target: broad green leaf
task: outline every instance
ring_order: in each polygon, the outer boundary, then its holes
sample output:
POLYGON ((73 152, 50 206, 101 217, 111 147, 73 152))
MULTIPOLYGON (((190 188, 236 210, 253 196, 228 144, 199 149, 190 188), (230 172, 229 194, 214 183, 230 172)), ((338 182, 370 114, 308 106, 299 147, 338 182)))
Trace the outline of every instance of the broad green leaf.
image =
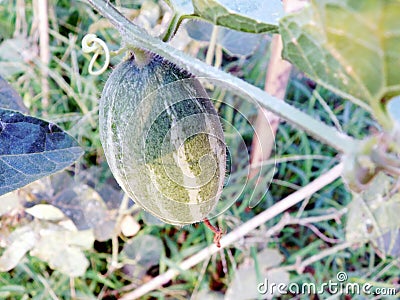
POLYGON ((260 272, 259 276, 257 276, 256 269, 254 264, 240 265, 236 272, 233 280, 230 284, 226 293, 225 300, 236 299, 272 299, 274 295, 276 296, 277 289, 271 289, 273 285, 277 286, 279 284, 289 284, 289 273, 285 271, 275 270, 267 270, 273 267, 277 267, 283 260, 283 256, 275 249, 265 249, 256 255, 260 272))
POLYGON ((157 237, 149 235, 141 235, 131 239, 125 244, 123 249, 121 252, 121 261, 127 265, 123 268, 128 272, 133 276, 138 277, 142 275, 152 266, 159 264, 160 259, 164 251, 164 247, 162 241, 157 237))
MULTIPOLYGON (((50 176, 34 182, 26 186, 23 190, 16 192, 7 194, 0 198, 0 204, 5 196, 12 197, 7 203, 13 201, 17 203, 11 207, 23 207, 27 199, 36 199, 29 201, 27 212, 31 213, 37 217, 51 221, 57 221, 58 225, 63 225, 64 229, 76 229, 80 230, 93 229, 97 241, 104 241, 110 239, 114 233, 115 221, 122 197, 120 191, 117 191, 108 184, 103 184, 100 194, 92 188, 84 183, 89 181, 97 187, 100 186, 88 173, 82 170, 72 177, 67 171, 59 172, 50 176), (57 218, 62 215, 65 216, 61 219, 57 218), (82 173, 87 175, 82 177, 82 173)), ((0 214, 2 210, 2 206, 0 206, 0 214)))
POLYGON ((26 39, 21 37, 17 37, 19 38, 8 39, 4 41, 0 44, 0 75, 6 77, 6 78, 19 73, 26 71, 26 62, 33 58, 36 55, 34 50, 32 51, 30 42, 26 39))
POLYGON ((22 99, 17 92, 13 89, 9 83, 0 76, 0 108, 14 110, 18 111, 22 113, 28 113, 28 111, 24 104, 22 99))
POLYGON ((379 173, 369 185, 367 190, 359 194, 354 193, 352 202, 348 206, 349 211, 346 228, 346 239, 351 242, 359 242, 363 243, 371 241, 384 255, 392 255, 396 256, 400 254, 400 235, 400 219, 397 217, 400 210, 400 193, 391 195, 393 186, 392 179, 383 173, 379 173))
POLYGON ((385 104, 392 97, 400 94, 400 74, 399 70, 400 60, 400 1, 386 0, 377 1, 373 0, 358 1, 350 0, 312 0, 310 5, 298 13, 286 16, 280 20, 280 31, 284 45, 283 56, 318 83, 364 107, 372 110, 378 121, 386 128, 390 128, 392 124, 391 119, 387 115, 385 104))
POLYGON ((382 256, 389 255, 393 257, 399 257, 400 255, 400 225, 396 230, 396 228, 389 231, 385 233, 378 239, 374 241, 375 244, 377 248, 381 252, 382 256))
POLYGON ((6 272, 14 268, 25 255, 26 253, 34 247, 36 240, 36 234, 30 226, 25 226, 19 228, 12 233, 8 238, 9 243, 8 243, 7 247, 0 258, 0 272, 6 272))
POLYGON ((192 0, 195 13, 201 17, 215 24, 236 30, 245 32, 258 33, 276 32, 278 27, 278 21, 283 15, 283 3, 279 0, 268 0, 270 1, 260 0, 247 1, 239 0, 192 0))
POLYGON ((105 241, 111 238, 114 232, 115 220, 115 216, 108 209, 100 195, 95 190, 84 184, 74 182, 73 184, 56 195, 54 199, 51 199, 51 204, 58 208, 67 216, 71 219, 79 230, 93 229, 96 239, 100 241, 105 241))
POLYGON ((0 60, 7 61, 23 61, 23 54, 28 55, 28 54, 32 55, 36 55, 32 53, 31 44, 28 40, 28 39, 21 37, 16 37, 18 38, 8 39, 4 41, 0 44, 0 60))
MULTIPOLYGON (((115 188, 110 184, 103 184, 99 190, 97 190, 99 194, 105 203, 108 209, 111 210, 115 210, 119 209, 124 194, 120 189, 118 190, 115 188)), ((128 204, 128 208, 134 205, 134 203, 131 199, 128 204)))
POLYGON ((67 167, 77 160, 82 154, 82 150, 74 139, 64 132, 57 126, 39 119, 21 114, 21 113, 0 108, 0 195, 10 192, 38 179, 59 171, 67 167))
POLYGON ((52 193, 47 193, 46 198, 47 199, 55 197, 58 194, 64 191, 69 189, 77 183, 75 182, 80 182, 84 183, 85 182, 82 178, 82 180, 74 180, 80 175, 78 175, 80 172, 74 175, 74 177, 69 174, 68 172, 64 171, 52 175, 39 181, 42 185, 41 191, 45 192, 50 190, 51 192, 52 193))
POLYGON ((30 208, 25 209, 26 212, 38 219, 46 220, 51 221, 58 221, 66 217, 64 215, 61 210, 51 205, 45 204, 38 204, 30 208))
MULTIPOLYGON (((252 54, 260 44, 262 37, 260 35, 237 31, 228 29, 228 28, 219 27, 218 30, 217 44, 221 45, 230 55, 235 56, 248 56, 252 54)), ((199 41, 204 41, 208 42, 210 41, 213 29, 213 25, 207 22, 197 21, 199 20, 194 20, 184 24, 190 37, 199 41)))
MULTIPOLYGON (((79 172, 73 176, 68 176, 72 182, 68 185, 76 186, 76 182, 92 186, 100 196, 109 210, 119 210, 124 194, 121 190, 116 181, 110 180, 106 183, 102 181, 104 180, 98 175, 108 171, 108 166, 93 165, 88 168, 79 172)), ((50 177, 54 187, 56 174, 50 177)), ((128 203, 128 208, 133 205, 133 201, 131 199, 128 203)), ((64 181, 61 177, 56 181, 64 181)), ((61 189, 68 188, 65 187, 61 189)))
POLYGON ((193 14, 194 10, 193 5, 191 0, 165 0, 166 3, 172 8, 173 8, 176 13, 182 16, 183 15, 189 15, 193 14))
POLYGON ((56 269, 70 276, 80 276, 84 274, 89 263, 82 251, 93 248, 94 239, 93 230, 88 230, 84 231, 68 230, 57 224, 43 221, 34 224, 34 226, 25 226, 15 230, 7 239, 7 246, 0 259, 0 271, 8 271, 15 267, 28 251, 33 255, 47 262, 52 269, 56 269))
POLYGON ((21 62, 17 62, 1 61, 0 59, 0 75, 6 78, 10 78, 16 74, 19 73, 28 72, 29 70, 25 64, 21 62))
POLYGON ((93 245, 94 241, 94 236, 92 230, 80 231, 72 231, 40 230, 40 238, 38 242, 30 252, 30 254, 35 256, 47 262, 50 267, 70 276, 82 276, 89 265, 89 263, 82 250, 90 249, 93 245))
POLYGON ((8 213, 14 209, 18 208, 20 205, 20 199, 17 194, 16 192, 11 192, 0 196, 0 204, 1 202, 0 209, 0 216, 1 216, 8 213))

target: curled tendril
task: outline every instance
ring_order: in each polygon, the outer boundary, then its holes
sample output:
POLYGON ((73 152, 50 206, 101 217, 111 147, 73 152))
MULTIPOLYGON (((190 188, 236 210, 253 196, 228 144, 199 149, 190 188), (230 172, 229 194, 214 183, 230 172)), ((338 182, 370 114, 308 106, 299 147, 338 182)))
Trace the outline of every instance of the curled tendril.
POLYGON ((99 75, 103 73, 107 68, 110 62, 110 52, 105 42, 97 37, 95 34, 86 34, 82 40, 82 51, 85 53, 91 53, 95 52, 89 64, 88 70, 90 75, 99 75), (93 66, 99 55, 103 54, 104 53, 105 55, 105 60, 104 65, 100 69, 95 71, 93 70, 93 66))

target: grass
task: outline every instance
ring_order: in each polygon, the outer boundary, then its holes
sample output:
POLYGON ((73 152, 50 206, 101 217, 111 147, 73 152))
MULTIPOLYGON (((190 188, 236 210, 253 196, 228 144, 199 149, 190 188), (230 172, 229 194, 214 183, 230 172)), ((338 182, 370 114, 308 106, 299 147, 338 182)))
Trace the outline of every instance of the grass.
MULTIPOLYGON (((80 51, 80 40, 92 26, 96 27, 98 35, 113 49, 118 48, 119 38, 115 30, 99 20, 90 7, 79 1, 50 1, 52 10, 57 16, 51 19, 50 48, 52 59, 49 67, 50 103, 46 108, 41 101, 40 65, 36 60, 25 62, 25 68, 14 74, 4 74, 21 96, 33 115, 47 119, 60 125, 79 141, 85 152, 84 156, 71 171, 77 176, 82 172, 86 172, 82 179, 97 190, 105 186, 118 187, 107 166, 99 139, 98 126, 98 99, 108 74, 94 77, 87 74, 89 58, 80 51)), ((73 280, 34 257, 27 254, 16 268, 8 272, 0 273, 0 297, 10 299, 68 299, 74 296, 78 299, 115 299, 125 291, 125 287, 135 287, 172 267, 176 267, 183 259, 194 254, 213 242, 213 234, 200 223, 180 228, 158 222, 141 210, 131 213, 141 226, 139 236, 151 235, 162 241, 163 248, 154 260, 154 266, 141 272, 137 278, 128 275, 128 264, 111 272, 109 268, 112 257, 112 240, 95 243, 93 249, 86 252, 91 264, 85 275, 73 280)), ((253 257, 254 253, 266 247, 278 249, 284 258, 282 266, 294 265, 298 259, 312 257, 334 245, 323 240, 309 227, 296 224, 285 226, 266 239, 267 230, 278 223, 282 216, 278 216, 230 247, 213 256, 209 261, 181 273, 178 277, 160 289, 149 294, 144 298, 171 299, 187 299, 191 295, 205 292, 220 297, 227 290, 235 275, 237 266, 253 257)), ((315 140, 303 132, 282 121, 277 133, 275 159, 289 159, 276 165, 277 169, 267 194, 259 193, 264 198, 256 207, 249 209, 247 200, 252 191, 252 186, 247 186, 238 201, 216 220, 220 226, 230 231, 322 174, 339 161, 338 154, 331 148, 315 140), (289 161, 292 156, 300 159, 289 161)), ((393 258, 380 259, 371 244, 364 244, 326 257, 305 268, 303 273, 290 272, 290 280, 297 283, 312 282, 319 284, 335 278, 338 271, 346 271, 354 281, 372 278, 376 283, 398 285, 400 273, 397 260, 393 258)), ((291 78, 287 94, 287 101, 311 115, 331 125, 339 124, 343 131, 359 139, 363 138, 377 126, 368 113, 322 88, 314 85, 301 74, 295 72, 291 78)), ((243 186, 239 172, 246 167, 253 133, 246 118, 252 122, 258 112, 254 106, 228 92, 224 100, 229 105, 222 105, 219 109, 221 116, 232 123, 241 134, 247 149, 240 148, 237 138, 227 129, 225 133, 230 148, 231 160, 231 183, 224 192, 233 197, 238 194, 243 186)), ((351 196, 341 181, 337 181, 286 212, 293 217, 304 218, 323 215, 333 210, 342 211, 351 200, 351 196)), ((225 55, 222 69, 233 72, 259 87, 263 87, 268 59, 268 42, 264 42, 253 55, 246 59, 235 59, 225 55)), ((343 241, 345 237, 345 217, 341 217, 341 224, 332 219, 315 224, 320 233, 329 238, 343 241)), ((0 20, 8 20, 0 37, 0 41, 11 38, 15 29, 16 11, 15 6, 1 4, 0 9, 0 20)), ((31 31, 33 13, 31 1, 26 1, 26 23, 31 31)), ((130 239, 121 235, 117 240, 120 252, 130 239)), ((205 59, 206 47, 199 47, 199 59, 205 59)), ((121 57, 113 59, 114 66, 121 57)), ((290 295, 281 298, 290 299, 290 295)))

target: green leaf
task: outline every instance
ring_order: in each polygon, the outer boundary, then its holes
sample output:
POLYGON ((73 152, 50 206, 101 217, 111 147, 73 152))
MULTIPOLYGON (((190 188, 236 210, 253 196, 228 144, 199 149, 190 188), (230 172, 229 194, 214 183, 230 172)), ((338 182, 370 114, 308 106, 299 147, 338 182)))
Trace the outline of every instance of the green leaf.
POLYGON ((18 37, 16 38, 8 39, 4 41, 0 44, 0 60, 5 61, 10 61, 14 62, 16 61, 20 61, 22 62, 24 60, 23 55, 24 53, 33 55, 35 55, 30 52, 32 51, 31 46, 32 46, 28 39, 22 37, 18 37))
POLYGON ((123 249, 121 252, 121 258, 123 263, 126 264, 125 269, 127 271, 133 276, 138 277, 142 275, 152 266, 159 264, 160 259, 164 251, 164 247, 162 242, 160 238, 154 236, 148 235, 141 235, 131 239, 125 244, 123 249))
POLYGON ((399 257, 400 255, 400 227, 396 228, 385 233, 378 239, 374 241, 374 242, 376 246, 380 251, 383 256, 389 255, 393 257, 399 257))
POLYGON ((16 191, 0 196, 0 214, 9 212, 12 208, 19 208, 20 212, 26 206, 31 207, 24 210, 39 219, 51 221, 59 225, 63 224, 64 228, 72 228, 80 230, 93 229, 96 240, 101 241, 105 241, 111 238, 114 233, 115 222, 122 197, 121 192, 116 190, 108 184, 103 184, 100 194, 84 183, 89 182, 98 188, 100 185, 87 170, 81 170, 79 174, 75 174, 73 177, 66 171, 59 172, 50 176, 34 182, 24 187, 23 192, 16 191), (30 201, 26 204, 27 199, 36 199, 30 201))
POLYGON ((240 265, 236 272, 233 280, 230 284, 226 293, 225 300, 234 299, 254 299, 263 298, 272 299, 274 294, 276 295, 277 289, 271 289, 271 285, 288 284, 289 282, 289 272, 278 270, 267 270, 278 265, 283 261, 283 257, 276 249, 265 249, 256 255, 260 273, 258 277, 254 263, 240 265), (259 292, 260 289, 262 293, 259 292))
POLYGON ((24 104, 22 99, 18 93, 13 89, 9 83, 0 76, 0 108, 2 108, 19 111, 19 112, 24 113, 28 113, 28 111, 24 104))
POLYGON ((380 172, 370 184, 367 190, 359 194, 354 193, 352 202, 348 206, 349 211, 346 228, 346 239, 351 242, 357 242, 364 243, 370 241, 381 251, 383 255, 391 255, 396 256, 400 255, 400 239, 399 235, 400 231, 400 219, 397 217, 400 210, 400 194, 398 193, 391 195, 393 186, 392 178, 380 172))
POLYGON ((25 226, 19 228, 12 233, 8 238, 8 245, 0 258, 0 272, 6 272, 14 268, 25 255, 28 251, 34 247, 36 240, 36 234, 30 226, 25 226))
POLYGON ((215 24, 236 30, 245 32, 258 33, 277 32, 278 21, 283 15, 283 3, 279 0, 271 0, 267 1, 263 0, 244 1, 234 0, 192 0, 195 12, 199 16, 215 24))
POLYGON ((94 238, 92 230, 80 231, 56 231, 44 229, 40 231, 40 239, 33 249, 29 253, 47 262, 52 269, 55 269, 69 276, 82 276, 89 265, 89 262, 81 250, 86 250, 92 247, 94 242, 94 238))
POLYGON ((345 0, 312 0, 310 5, 298 13, 284 17, 280 22, 280 31, 284 45, 283 56, 318 83, 340 95, 366 108, 371 109, 378 120, 385 128, 390 128, 392 124, 391 120, 387 115, 385 104, 392 97, 400 94, 400 72, 398 71, 400 63, 400 15, 400 2, 391 0, 378 1, 374 0, 357 1, 345 0))
POLYGON ((35 51, 32 51, 32 46, 30 42, 26 39, 21 37, 17 37, 19 38, 8 39, 4 41, 0 44, 0 75, 6 77, 6 78, 19 73, 26 71, 26 62, 33 58, 35 55, 35 51))
POLYGON ((64 132, 57 126, 36 118, 24 115, 18 112, 7 110, 0 108, 0 195, 1 195, 26 185, 31 182, 43 177, 59 171, 67 167, 77 160, 83 154, 82 150, 74 139, 64 132))
POLYGON ((60 210, 70 218, 79 230, 93 229, 97 241, 105 241, 111 238, 114 233, 115 220, 115 216, 108 210, 106 205, 100 195, 93 189, 85 184, 73 182, 72 184, 60 192, 49 202, 60 210))
POLYGON ((16 229, 7 239, 7 246, 0 259, 0 272, 8 271, 15 267, 28 251, 33 255, 47 262, 50 267, 70 276, 80 276, 84 274, 89 263, 82 251, 93 248, 94 239, 93 230, 79 231, 74 230, 70 231, 56 224, 42 221, 34 224, 34 226, 26 226, 16 229))
POLYGON ((58 221, 66 217, 64 215, 61 210, 51 205, 45 204, 38 204, 30 208, 25 209, 26 212, 38 219, 46 220, 51 221, 58 221))
POLYGON ((15 192, 11 192, 0 196, 0 204, 1 202, 0 209, 0 216, 1 216, 10 212, 14 209, 18 208, 20 205, 20 200, 17 193, 15 192))
MULTIPOLYGON (((221 45, 231 56, 248 56, 252 54, 257 48, 261 42, 262 36, 260 35, 237 31, 226 28, 220 27, 218 30, 217 44, 221 45)), ((194 20, 185 24, 185 27, 190 37, 197 40, 202 41, 210 41, 213 29, 213 25, 207 22, 197 21, 199 20, 194 20)))

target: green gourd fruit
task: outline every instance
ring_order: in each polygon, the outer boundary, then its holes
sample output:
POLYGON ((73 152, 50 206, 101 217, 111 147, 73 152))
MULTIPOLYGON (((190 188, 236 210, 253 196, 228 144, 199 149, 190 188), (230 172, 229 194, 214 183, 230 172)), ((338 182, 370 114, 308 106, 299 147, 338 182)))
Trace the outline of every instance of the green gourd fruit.
POLYGON ((114 176, 122 188, 137 204, 163 221, 171 224, 180 225, 189 224, 201 221, 209 215, 219 200, 224 181, 226 160, 226 149, 222 127, 218 115, 200 82, 188 72, 159 56, 148 52, 140 51, 118 65, 107 80, 101 96, 99 117, 100 125, 100 135, 107 161, 114 176))

